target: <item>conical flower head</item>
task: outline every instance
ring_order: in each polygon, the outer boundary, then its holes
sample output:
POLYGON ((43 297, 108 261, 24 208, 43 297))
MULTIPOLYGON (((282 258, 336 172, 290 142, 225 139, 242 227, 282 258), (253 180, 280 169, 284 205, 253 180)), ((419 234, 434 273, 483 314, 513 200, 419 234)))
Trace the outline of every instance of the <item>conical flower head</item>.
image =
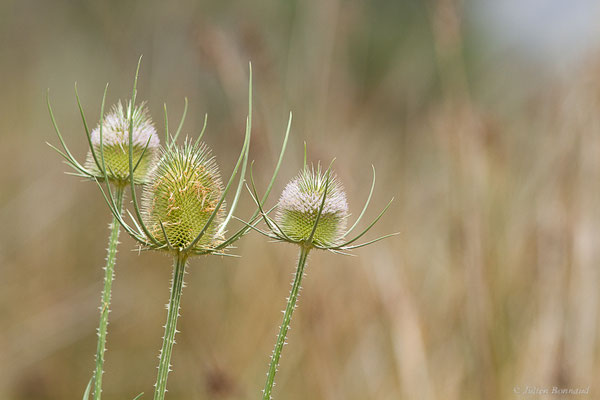
MULTIPOLYGON (((170 244, 172 248, 187 248, 203 230, 217 206, 223 192, 223 188, 218 167, 208 148, 203 144, 191 144, 186 140, 184 147, 170 146, 162 150, 162 155, 155 168, 150 175, 150 180, 144 187, 142 207, 144 222, 152 236, 162 245, 166 246, 170 244)), ((222 206, 192 250, 198 251, 216 246, 221 240, 217 233, 219 225, 223 222, 224 207, 222 206)))
MULTIPOLYGON (((101 150, 100 129, 100 123, 91 133, 92 146, 99 164, 102 168, 101 153, 102 149, 108 181, 125 183, 129 178, 129 130, 130 122, 128 117, 131 106, 130 102, 125 110, 120 100, 103 119, 102 136, 103 147, 101 150)), ((133 158, 133 167, 137 166, 134 172, 134 182, 139 183, 144 183, 156 159, 160 142, 146 106, 142 104, 133 108, 133 138, 132 142, 133 158)), ((86 167, 94 174, 99 177, 103 176, 90 150, 87 156, 86 167)))
POLYGON ((322 211, 312 242, 320 246, 326 247, 333 246, 340 242, 345 229, 348 212, 346 197, 342 186, 333 174, 322 173, 320 166, 315 169, 305 167, 301 173, 286 186, 279 200, 276 221, 286 236, 297 241, 305 241, 309 239, 317 218, 323 199, 326 187, 327 191, 322 211))

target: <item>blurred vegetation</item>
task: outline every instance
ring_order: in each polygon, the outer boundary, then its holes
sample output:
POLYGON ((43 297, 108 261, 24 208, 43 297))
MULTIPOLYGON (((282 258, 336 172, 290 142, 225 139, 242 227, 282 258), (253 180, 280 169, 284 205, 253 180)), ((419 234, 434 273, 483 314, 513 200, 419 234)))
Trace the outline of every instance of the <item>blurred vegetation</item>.
MULTIPOLYGON (((147 100, 158 129, 162 131, 162 102, 167 102, 172 120, 181 113, 185 95, 191 102, 184 133, 198 135, 205 112, 210 115, 206 139, 227 177, 242 143, 246 109, 247 61, 253 61, 255 81, 255 121, 251 147, 258 187, 264 186, 277 156, 289 110, 295 112, 290 146, 270 203, 301 166, 303 142, 307 141, 311 161, 336 159, 336 170, 347 189, 351 212, 358 214, 367 195, 372 162, 378 171, 372 214, 393 195, 397 199, 374 234, 401 231, 403 235, 354 252, 355 258, 313 253, 275 388, 276 399, 512 399, 514 386, 589 387, 600 374, 598 354, 600 223, 600 92, 599 65, 592 56, 573 66, 566 78, 518 53, 489 51, 495 45, 465 11, 471 2, 400 0, 214 2, 204 1, 4 1, 0 1, 0 218, 4 227, 0 233, 0 399, 79 399, 93 369, 99 301, 109 213, 94 184, 63 174, 67 168, 44 142, 57 143, 45 107, 45 91, 48 87, 59 125, 75 153, 83 160, 87 146, 75 103, 73 85, 76 80, 89 120, 98 120, 102 89, 110 81, 108 104, 128 96, 137 59, 143 53, 139 98, 147 100)), ((267 242, 257 235, 248 235, 234 252, 242 259, 199 258, 191 261, 167 397, 171 399, 258 399, 294 268, 295 247, 267 242)), ((117 264, 104 379, 104 399, 131 398, 141 391, 151 394, 168 298, 171 260, 153 253, 136 253, 134 242, 123 233, 117 264)), ((238 214, 247 217, 253 207, 247 195, 238 214)))

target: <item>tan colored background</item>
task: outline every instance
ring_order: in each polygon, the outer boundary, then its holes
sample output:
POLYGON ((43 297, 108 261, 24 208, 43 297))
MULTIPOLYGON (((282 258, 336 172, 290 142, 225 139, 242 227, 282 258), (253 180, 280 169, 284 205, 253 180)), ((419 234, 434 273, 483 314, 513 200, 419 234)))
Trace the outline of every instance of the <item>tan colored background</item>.
MULTIPOLYGON (((162 134, 162 102, 167 101, 172 121, 181 113, 186 95, 191 109, 183 132, 197 136, 205 111, 209 114, 207 140, 227 176, 241 145, 246 107, 247 61, 253 61, 255 80, 255 120, 251 152, 259 187, 264 188, 277 156, 289 109, 295 113, 290 146, 270 203, 302 165, 302 142, 307 141, 310 161, 337 159, 336 170, 346 186, 352 213, 357 216, 369 190, 371 163, 379 173, 370 218, 394 195, 397 199, 370 237, 400 230, 402 235, 344 257, 316 252, 311 256, 299 304, 284 353, 275 391, 275 399, 425 399, 515 399, 514 387, 590 387, 594 399, 600 389, 593 379, 600 375, 598 354, 600 202, 599 76, 590 34, 546 53, 519 31, 516 47, 489 33, 470 2, 459 4, 448 1, 278 1, 242 2, 174 1, 3 1, 0 9, 0 399, 79 399, 92 371, 109 214, 94 184, 63 174, 68 169, 44 142, 57 143, 43 100, 49 87, 56 117, 74 153, 83 161, 87 148, 72 89, 76 80, 90 121, 97 121, 103 85, 110 81, 109 104, 128 96, 137 57, 144 54, 139 88, 162 134), (591 44, 574 55, 566 51, 583 42, 591 44)), ((252 234, 237 243, 240 259, 198 258, 191 261, 169 383, 168 399, 258 399, 296 260, 296 249, 252 234)), ((119 250, 104 381, 104 399, 129 399, 144 390, 150 399, 165 317, 171 266, 169 257, 153 253, 136 254, 133 241, 123 233, 119 250)), ((528 9, 555 33, 564 29, 548 16, 528 9)), ((243 197, 239 216, 251 214, 251 198, 243 197)), ((500 32, 513 33, 514 25, 499 23, 500 32)), ((556 42, 541 34, 539 43, 556 42)))

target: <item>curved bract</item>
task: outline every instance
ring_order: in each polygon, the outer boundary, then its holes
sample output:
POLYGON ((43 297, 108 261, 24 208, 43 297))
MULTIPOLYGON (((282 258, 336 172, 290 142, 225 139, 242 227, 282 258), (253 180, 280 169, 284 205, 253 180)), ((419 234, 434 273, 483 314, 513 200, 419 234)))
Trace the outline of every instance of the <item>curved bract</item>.
POLYGON ((306 162, 306 150, 304 167, 298 176, 288 183, 283 192, 277 205, 278 211, 275 218, 271 218, 263 208, 251 174, 251 194, 269 231, 263 231, 247 224, 248 227, 274 240, 297 244, 309 249, 313 248, 341 253, 368 245, 397 234, 393 233, 359 244, 353 244, 362 237, 378 222, 389 207, 393 197, 375 219, 354 238, 348 239, 349 234, 359 225, 370 203, 375 184, 375 171, 373 167, 373 179, 367 200, 357 219, 351 227, 346 230, 346 224, 348 216, 348 208, 345 194, 341 185, 331 170, 331 165, 323 174, 320 167, 308 169, 306 162))
MULTIPOLYGON (((144 223, 159 245, 179 249, 187 248, 202 231, 217 207, 223 191, 223 187, 217 165, 207 146, 203 144, 191 144, 187 139, 182 147, 170 146, 162 150, 162 155, 157 165, 150 175, 148 183, 144 187, 142 206, 142 214, 144 223)), ((200 251, 206 248, 213 248, 223 240, 218 234, 218 229, 224 218, 225 211, 222 205, 206 228, 203 234, 191 250, 200 251)))
MULTIPOLYGON (((141 167, 135 157, 135 143, 134 134, 136 118, 130 107, 127 112, 128 156, 128 170, 134 172, 129 174, 133 209, 133 213, 126 211, 132 222, 127 223, 117 210, 110 185, 104 190, 98 181, 99 187, 111 211, 125 231, 145 249, 166 250, 184 256, 213 254, 226 255, 225 251, 257 224, 263 213, 260 205, 245 225, 226 238, 226 233, 242 191, 247 163, 251 132, 252 98, 252 76, 250 68, 249 91, 249 105, 244 140, 240 153, 229 178, 222 183, 216 164, 205 145, 199 144, 206 127, 206 118, 200 136, 193 142, 187 139, 181 148, 176 143, 186 115, 187 104, 174 136, 169 131, 165 105, 165 143, 159 163, 151 172, 143 194, 142 204, 138 203, 135 187, 135 171, 141 167), (228 213, 224 212, 225 198, 233 185, 239 171, 240 175, 228 213)), ((280 167, 290 130, 291 113, 280 155, 268 188, 260 204, 266 201, 280 167)), ((135 104, 139 66, 138 62, 130 104, 135 104)), ((103 176, 96 181, 107 179, 109 169, 103 168, 103 176)), ((79 164, 74 164, 74 168, 81 172, 79 164)), ((149 145, 149 140, 145 146, 146 152, 149 145)), ((100 153, 100 160, 106 159, 100 153)), ((105 166, 104 160, 98 164, 105 166)))

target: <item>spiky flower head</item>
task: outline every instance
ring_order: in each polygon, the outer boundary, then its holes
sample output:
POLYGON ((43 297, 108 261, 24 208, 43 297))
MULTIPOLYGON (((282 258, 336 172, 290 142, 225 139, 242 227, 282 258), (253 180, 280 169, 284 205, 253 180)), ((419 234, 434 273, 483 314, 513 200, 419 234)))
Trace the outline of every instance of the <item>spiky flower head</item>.
MULTIPOLYGON (((108 181, 124 183, 129 180, 129 132, 130 124, 129 115, 131 108, 131 101, 125 109, 120 100, 103 119, 102 130, 102 141, 103 145, 101 150, 100 123, 91 133, 91 140, 96 159, 90 150, 87 155, 86 166, 94 175, 99 177, 103 176, 101 171, 102 165, 101 156, 103 155, 108 181)), ((133 123, 132 148, 133 152, 134 179, 135 183, 144 183, 156 159, 160 142, 154 126, 144 103, 134 107, 132 117, 133 123)))
MULTIPOLYGON (((219 171, 214 158, 205 144, 191 143, 187 139, 182 147, 172 146, 162 149, 160 159, 150 175, 148 184, 144 185, 142 208, 144 223, 153 237, 166 248, 180 249, 187 248, 203 230, 217 206, 222 195, 223 189, 219 171)), ((223 221, 225 211, 222 205, 192 250, 198 251, 214 247, 222 241, 217 229, 223 221)))
POLYGON ((276 220, 285 235, 296 241, 304 241, 309 240, 317 219, 325 191, 327 190, 322 210, 312 241, 319 246, 327 247, 336 245, 341 241, 346 225, 348 209, 345 193, 341 184, 334 174, 323 173, 319 164, 318 169, 305 167, 296 178, 287 184, 279 199, 276 220))

